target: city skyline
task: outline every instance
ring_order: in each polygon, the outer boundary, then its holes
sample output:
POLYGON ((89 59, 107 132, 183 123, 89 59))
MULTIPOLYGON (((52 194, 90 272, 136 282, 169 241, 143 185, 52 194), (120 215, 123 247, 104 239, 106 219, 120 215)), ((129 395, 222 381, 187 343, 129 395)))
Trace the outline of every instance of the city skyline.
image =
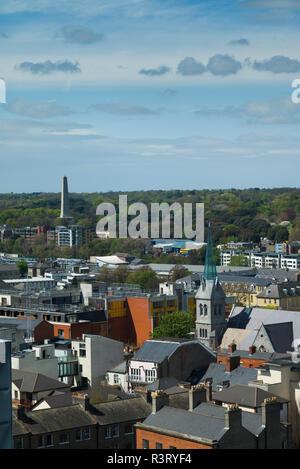
POLYGON ((292 102, 292 81, 300 78, 300 56, 297 49, 300 6, 297 1, 267 0, 214 1, 200 0, 168 1, 145 0, 83 1, 53 1, 19 0, 0 6, 0 42, 2 57, 0 76, 6 82, 6 103, 0 103, 0 153, 2 172, 1 192, 59 192, 59 178, 66 174, 71 184, 71 192, 95 192, 176 189, 200 189, 298 187, 299 149, 298 133, 300 105, 292 102))

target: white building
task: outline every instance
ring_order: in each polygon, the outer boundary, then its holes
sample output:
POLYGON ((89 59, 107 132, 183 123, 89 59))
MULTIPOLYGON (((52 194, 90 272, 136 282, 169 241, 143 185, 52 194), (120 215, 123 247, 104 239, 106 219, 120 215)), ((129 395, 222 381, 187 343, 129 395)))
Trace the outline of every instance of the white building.
POLYGON ((119 386, 124 392, 128 392, 128 377, 127 366, 126 361, 123 361, 123 362, 119 364, 111 369, 107 371, 106 377, 106 381, 108 385, 115 386, 119 386))
POLYGON ((91 388, 99 385, 101 381, 105 379, 106 372, 123 361, 123 357, 124 343, 98 335, 83 334, 82 340, 72 340, 72 348, 74 355, 78 358, 78 362, 80 366, 82 379, 84 377, 88 385, 91 388))

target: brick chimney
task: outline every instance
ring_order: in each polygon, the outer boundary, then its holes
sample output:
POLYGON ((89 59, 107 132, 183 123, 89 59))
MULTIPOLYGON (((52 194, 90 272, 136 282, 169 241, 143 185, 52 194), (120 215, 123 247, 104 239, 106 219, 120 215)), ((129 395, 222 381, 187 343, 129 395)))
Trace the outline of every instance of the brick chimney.
POLYGON ((256 352, 256 346, 253 345, 249 347, 249 354, 252 355, 256 352))
POLYGON ((225 357, 225 367, 227 372, 230 372, 236 368, 240 365, 240 356, 238 355, 234 355, 236 356, 229 356, 225 357))
POLYGON ((151 393, 152 403, 152 414, 156 414, 163 406, 168 405, 169 401, 169 397, 165 392, 161 391, 156 391, 151 393))
POLYGON ((201 403, 206 401, 206 386, 202 384, 196 386, 192 386, 189 390, 189 411, 193 411, 194 408, 201 403))
POLYGON ((237 348, 235 343, 232 343, 228 345, 228 353, 230 353, 230 354, 236 351, 236 347, 237 348))
POLYGON ((235 430, 242 426, 242 412, 238 405, 239 404, 232 404, 226 409, 225 414, 225 428, 230 429, 234 428, 235 426, 235 430))

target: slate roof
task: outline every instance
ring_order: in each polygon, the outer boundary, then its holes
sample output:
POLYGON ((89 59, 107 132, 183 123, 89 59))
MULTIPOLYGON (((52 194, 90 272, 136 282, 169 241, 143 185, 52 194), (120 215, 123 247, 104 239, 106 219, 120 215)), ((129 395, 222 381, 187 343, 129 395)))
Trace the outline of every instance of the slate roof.
MULTIPOLYGON (((28 320, 25 318, 20 318, 10 317, 12 318, 6 317, 0 317, 0 328, 3 327, 13 327, 19 330, 27 330, 27 324, 28 320)), ((42 322, 42 320, 40 319, 31 319, 30 322, 32 330, 34 330, 36 326, 42 322)))
POLYGON ((273 298, 277 299, 284 298, 290 296, 299 296, 300 294, 300 286, 298 282, 285 282, 287 283, 276 284, 272 284, 267 287, 267 288, 257 295, 257 298, 273 298))
POLYGON ((80 404, 72 405, 55 409, 45 409, 26 412, 22 420, 18 419, 15 411, 13 411, 13 435, 17 435, 21 431, 25 432, 25 429, 34 435, 82 427, 87 426, 96 425, 96 423, 88 413, 84 411, 80 404))
POLYGON ((114 367, 107 371, 110 372, 119 373, 121 374, 126 373, 126 361, 124 361, 120 363, 114 367))
POLYGON ((290 401, 284 399, 257 387, 238 384, 213 394, 212 398, 216 401, 235 404, 236 403, 241 406, 253 408, 261 407, 263 400, 267 398, 276 397, 280 403, 286 403, 290 401))
POLYGON ((38 407, 42 402, 46 402, 49 406, 51 408, 58 408, 65 407, 69 405, 72 405, 72 393, 70 392, 62 392, 56 391, 55 393, 50 396, 47 396, 43 399, 38 402, 33 406, 32 410, 35 410, 35 407, 38 407))
POLYGON ((220 440, 222 436, 226 433, 228 429, 226 429, 224 419, 220 418, 211 418, 211 416, 204 415, 194 412, 192 412, 182 409, 165 406, 155 414, 152 414, 144 420, 143 427, 150 427, 180 434, 182 438, 197 439, 220 440))
POLYGON ((230 314, 228 324, 228 328, 237 328, 257 331, 263 323, 265 325, 288 322, 292 322, 293 326, 293 337, 300 337, 300 316, 299 311, 265 309, 256 307, 252 308, 235 307, 230 314))
POLYGON ((91 412, 94 418, 98 421, 99 425, 108 425, 116 423, 144 420, 151 412, 153 408, 141 397, 136 398, 127 399, 96 404, 91 406, 91 412))
POLYGON ((21 392, 36 393, 36 392, 49 391, 59 389, 69 389, 68 385, 57 380, 37 372, 24 370, 12 369, 12 382, 19 388, 21 392))
POLYGON ((248 384, 249 381, 252 381, 257 379, 258 372, 256 368, 248 368, 239 366, 230 372, 227 372, 225 365, 216 363, 211 363, 208 368, 205 374, 198 381, 196 380, 193 384, 204 383, 206 379, 212 378, 212 390, 217 392, 217 386, 224 382, 229 381, 231 386, 238 384, 248 384))
MULTIPOLYGON (((261 415, 257 413, 247 412, 242 411, 242 426, 255 435, 258 436, 264 428, 262 425, 261 415)), ((202 403, 194 409, 194 412, 199 413, 213 417, 218 418, 225 419, 225 412, 226 408, 221 406, 214 405, 207 403, 202 403)))
POLYGON ((162 390, 166 390, 173 387, 178 385, 178 380, 174 378, 170 377, 166 377, 164 378, 160 378, 155 381, 154 382, 149 384, 146 386, 147 390, 153 392, 153 391, 162 390))
MULTIPOLYGON (((275 352, 280 352, 284 353, 291 349, 292 344, 294 339, 293 334, 293 322, 287 322, 285 323, 270 324, 266 325, 262 324, 261 329, 264 329, 273 347, 275 352)), ((259 335, 260 331, 256 334, 259 335)))
MULTIPOLYGON (((173 341, 161 340, 147 340, 134 355, 131 360, 134 361, 148 361, 152 362, 161 363, 168 357, 173 354, 182 343, 173 341)), ((184 342, 188 342, 187 338, 184 342)))

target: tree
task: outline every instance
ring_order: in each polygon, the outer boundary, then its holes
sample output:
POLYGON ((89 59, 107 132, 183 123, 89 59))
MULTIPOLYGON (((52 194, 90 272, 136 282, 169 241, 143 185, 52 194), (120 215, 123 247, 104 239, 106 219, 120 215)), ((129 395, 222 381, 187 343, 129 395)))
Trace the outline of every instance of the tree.
POLYGON ((231 257, 231 260, 229 264, 231 266, 249 266, 249 260, 247 257, 247 256, 241 254, 239 255, 235 255, 231 257))
POLYGON ((139 284, 143 290, 154 290, 158 288, 159 284, 159 280, 155 272, 151 269, 147 267, 142 267, 135 272, 128 275, 127 279, 127 283, 130 283, 139 284))
POLYGON ((179 265, 175 265, 170 271, 169 275, 169 279, 171 282, 175 282, 176 280, 187 276, 191 274, 191 273, 186 267, 179 265))
POLYGON ((27 274, 28 270, 28 266, 26 261, 18 261, 16 264, 19 270, 19 273, 21 277, 23 277, 27 274))
POLYGON ((189 338, 189 333, 194 327, 194 319, 192 313, 180 311, 175 311, 177 312, 167 314, 161 317, 159 320, 158 326, 154 328, 152 336, 154 338, 166 337, 177 338, 189 338))

